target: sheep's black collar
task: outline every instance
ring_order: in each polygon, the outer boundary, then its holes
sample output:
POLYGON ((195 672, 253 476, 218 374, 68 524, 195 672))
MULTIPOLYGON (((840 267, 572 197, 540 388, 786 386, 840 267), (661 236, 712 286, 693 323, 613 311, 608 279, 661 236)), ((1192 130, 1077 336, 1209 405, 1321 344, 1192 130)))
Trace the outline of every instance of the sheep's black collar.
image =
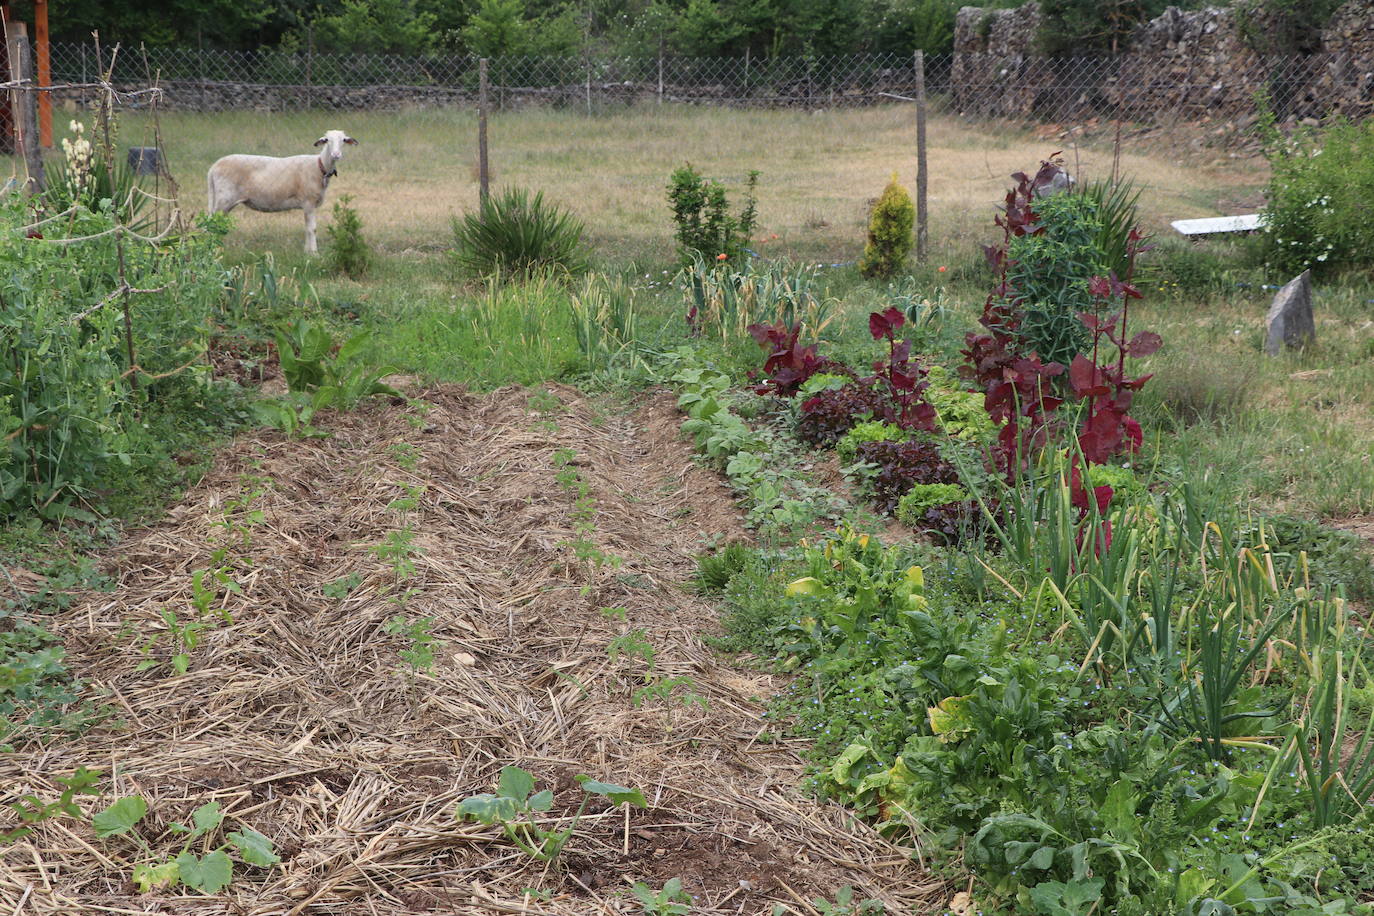
POLYGON ((337 169, 330 169, 326 171, 324 164, 321 158, 317 157, 317 164, 321 172, 323 180, 327 182, 331 178, 337 175, 337 169))

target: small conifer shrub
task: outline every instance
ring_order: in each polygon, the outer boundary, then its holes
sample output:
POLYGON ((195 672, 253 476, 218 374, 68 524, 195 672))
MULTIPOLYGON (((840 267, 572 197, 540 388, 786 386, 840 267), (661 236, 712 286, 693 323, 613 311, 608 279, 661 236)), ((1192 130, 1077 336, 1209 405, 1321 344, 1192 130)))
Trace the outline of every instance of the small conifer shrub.
POLYGON ((342 273, 355 280, 361 279, 370 269, 373 258, 372 250, 362 236, 361 221, 355 209, 350 206, 352 197, 344 194, 333 205, 334 222, 326 228, 328 239, 326 262, 329 269, 335 272, 342 273))
POLYGON ((912 248, 915 208, 909 193, 898 181, 894 172, 892 177, 875 206, 871 216, 864 253, 859 263, 860 272, 868 278, 889 278, 902 268, 912 248))

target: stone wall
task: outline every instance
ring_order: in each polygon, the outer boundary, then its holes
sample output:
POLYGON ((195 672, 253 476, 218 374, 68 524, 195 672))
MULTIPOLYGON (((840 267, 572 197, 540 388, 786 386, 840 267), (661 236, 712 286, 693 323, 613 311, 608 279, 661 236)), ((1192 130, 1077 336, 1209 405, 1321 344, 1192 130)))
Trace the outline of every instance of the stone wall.
POLYGON ((1348 0, 1334 15, 1324 31, 1321 53, 1280 58, 1257 55, 1245 36, 1271 28, 1255 3, 1243 0, 1244 6, 1212 7, 1186 12, 1173 7, 1135 31, 1128 52, 1110 57, 1051 60, 1034 55, 1040 12, 1036 2, 1011 11, 990 11, 968 6, 959 11, 956 23, 953 102, 959 113, 1057 120, 1097 115, 1143 121, 1214 120, 1242 126, 1256 120, 1255 95, 1264 91, 1281 119, 1317 119, 1336 113, 1358 118, 1374 112, 1374 0, 1348 0))

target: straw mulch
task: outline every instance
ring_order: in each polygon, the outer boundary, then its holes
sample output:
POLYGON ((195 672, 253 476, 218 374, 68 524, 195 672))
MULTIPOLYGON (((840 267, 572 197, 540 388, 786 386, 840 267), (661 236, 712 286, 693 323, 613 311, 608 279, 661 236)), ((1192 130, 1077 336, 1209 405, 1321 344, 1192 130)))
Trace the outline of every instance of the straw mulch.
MULTIPOLYGON (((550 386, 564 406, 544 418, 528 408, 529 391, 511 388, 478 398, 451 387, 426 391, 427 414, 380 401, 326 420, 330 439, 294 441, 269 432, 239 438, 162 522, 130 536, 104 559, 118 590, 84 595, 53 621, 73 668, 109 708, 111 719, 75 738, 42 745, 22 740, 0 759, 0 801, 28 792, 56 799, 55 777, 88 765, 106 773, 96 811, 116 796, 143 795, 151 811, 136 831, 156 857, 175 856, 182 842, 166 827, 212 799, 224 806, 226 831, 251 827, 272 839, 284 861, 271 870, 237 867, 233 884, 214 898, 178 890, 138 895, 128 874, 149 856, 131 836, 97 840, 88 821, 58 817, 0 852, 0 914, 145 913, 189 914, 639 913, 628 885, 680 877, 698 913, 814 912, 806 900, 849 884, 896 912, 925 907, 943 888, 846 811, 803 796, 796 747, 764 741, 763 699, 780 686, 760 673, 730 664, 702 643, 716 629, 715 609, 685 587, 706 537, 743 537, 730 497, 716 477, 693 465, 667 398, 656 399, 629 416, 603 411, 572 389, 550 386), (522 765, 556 793, 547 824, 569 817, 581 795, 575 774, 641 788, 652 807, 628 811, 594 803, 556 865, 531 861, 490 827, 454 820, 459 800, 492 789, 501 766, 522 765), (192 577, 222 544, 243 560, 235 574, 242 593, 220 596, 233 622, 213 620, 183 677, 163 665, 139 673, 140 651, 168 608, 191 615, 192 577), (555 450, 575 449, 575 465, 596 500, 595 542, 623 565, 598 570, 572 556, 574 498, 555 481, 555 450), (405 588, 407 617, 432 616, 437 648, 433 671, 416 673, 399 658, 408 641, 386 630, 405 588), (635 628, 654 646, 657 677, 690 677, 670 698, 633 699, 648 670, 643 657, 608 653, 610 641, 635 628), (407 523, 415 531, 415 573, 404 582, 370 549, 407 523), (360 584, 342 597, 328 597, 321 587, 356 573, 360 584), (391 506, 407 485, 424 486, 415 509, 391 506), (228 517, 249 529, 247 542, 222 524, 228 517), (413 446, 419 463, 407 470, 405 445, 413 446), (682 703, 690 691, 709 703, 682 703), (261 489, 249 507, 234 504, 261 489)), ((150 657, 168 658, 165 640, 150 657)))

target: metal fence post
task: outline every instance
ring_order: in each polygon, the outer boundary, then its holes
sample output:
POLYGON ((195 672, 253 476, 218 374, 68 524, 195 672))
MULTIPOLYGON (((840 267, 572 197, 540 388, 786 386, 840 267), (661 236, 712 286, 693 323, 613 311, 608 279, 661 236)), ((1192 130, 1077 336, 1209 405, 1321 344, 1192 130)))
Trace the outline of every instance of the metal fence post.
POLYGON ((584 56, 585 76, 585 89, 587 114, 590 116, 592 112, 591 87, 591 65, 589 56, 584 56))
POLYGON ((489 175, 487 130, 488 108, 488 58, 480 58, 479 63, 479 90, 478 135, 480 197, 481 207, 485 209, 489 196, 489 175))
POLYGON ((663 103, 664 91, 664 44, 661 37, 657 65, 657 102, 660 107, 663 103))
POLYGON ((918 261, 924 262, 927 256, 928 234, 927 194, 928 185, 926 136, 926 102, 924 60, 923 50, 917 50, 914 55, 917 146, 916 254, 918 261))

